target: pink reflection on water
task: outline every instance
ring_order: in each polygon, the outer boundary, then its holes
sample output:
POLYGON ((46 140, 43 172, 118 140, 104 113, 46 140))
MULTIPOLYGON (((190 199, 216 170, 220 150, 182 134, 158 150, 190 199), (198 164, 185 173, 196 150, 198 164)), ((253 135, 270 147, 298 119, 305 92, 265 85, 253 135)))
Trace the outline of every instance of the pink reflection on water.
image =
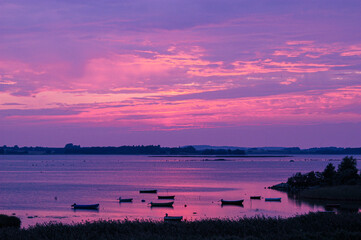
MULTIPOLYGON (((187 160, 172 161, 162 158, 155 159, 144 156, 1 156, 0 161, 2 168, 0 179, 2 196, 0 200, 0 208, 2 213, 10 215, 14 213, 21 218, 23 227, 51 221, 66 223, 101 220, 145 219, 162 220, 166 213, 173 216, 182 216, 189 221, 207 218, 235 218, 261 215, 273 217, 278 216, 287 217, 314 211, 325 211, 321 203, 305 202, 298 201, 288 198, 288 194, 264 188, 285 180, 297 171, 305 172, 313 170, 320 171, 329 163, 328 158, 318 156, 312 161, 308 161, 311 157, 295 156, 291 158, 295 160, 293 164, 286 159, 273 158, 268 160, 254 158, 245 160, 241 159, 221 162, 202 161, 203 158, 193 158, 191 162, 187 160), (175 195, 173 208, 150 208, 149 202, 166 202, 171 200, 158 200, 156 195, 175 195), (100 204, 99 211, 73 211, 70 206, 75 202, 79 204, 100 204), (244 199, 243 206, 222 206, 219 199, 232 200, 244 199), (158 189, 158 194, 140 194, 139 189, 158 189), (133 203, 119 203, 118 197, 127 198, 133 198, 133 203), (282 198, 281 202, 264 202, 266 197, 282 198), (249 196, 262 196, 262 200, 251 200, 249 196)), ((333 156, 332 159, 340 158, 344 156, 333 156)))

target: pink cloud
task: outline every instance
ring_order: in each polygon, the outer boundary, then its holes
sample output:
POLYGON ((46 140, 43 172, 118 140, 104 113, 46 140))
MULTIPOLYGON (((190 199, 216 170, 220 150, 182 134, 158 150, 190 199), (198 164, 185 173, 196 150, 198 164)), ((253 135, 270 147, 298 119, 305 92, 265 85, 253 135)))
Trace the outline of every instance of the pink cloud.
POLYGON ((235 76, 255 74, 263 74, 279 72, 302 73, 311 73, 328 71, 331 67, 341 67, 346 65, 340 65, 324 64, 314 63, 292 62, 278 62, 271 59, 264 59, 266 60, 248 61, 237 61, 231 64, 235 67, 233 69, 228 69, 220 67, 213 68, 195 67, 191 67, 188 73, 192 75, 205 77, 216 76, 235 76))
POLYGON ((279 50, 275 50, 273 54, 275 56, 285 56, 289 58, 303 56, 310 58, 319 58, 326 55, 335 54, 340 54, 340 56, 354 56, 361 55, 361 45, 353 45, 349 46, 338 43, 334 44, 320 44, 313 41, 294 41, 285 43, 289 46, 279 46, 279 50))
MULTIPOLYGON (((342 111, 350 106, 359 106, 361 101, 361 86, 342 88, 330 91, 309 91, 300 93, 276 95, 265 97, 253 97, 229 99, 205 100, 186 100, 169 102, 154 98, 133 101, 118 107, 123 101, 117 102, 99 103, 99 106, 106 105, 100 108, 96 108, 91 104, 83 106, 79 105, 78 111, 68 115, 47 115, 45 110, 42 115, 14 116, 5 117, 12 121, 47 123, 72 124, 88 124, 86 125, 129 127, 135 130, 159 130, 205 128, 216 128, 220 126, 244 126, 262 124, 311 124, 346 122, 359 122, 361 118, 361 112, 349 111, 342 111)), ((77 107, 69 105, 69 110, 77 107)))
POLYGON ((300 40, 302 41, 287 41, 286 44, 289 45, 309 45, 315 42, 313 41, 306 41, 302 40, 304 41, 300 40))
POLYGON ((294 83, 298 81, 297 80, 296 78, 289 78, 285 81, 279 83, 282 85, 289 85, 294 83))
POLYGON ((268 125, 282 124, 295 125, 360 122, 360 114, 357 110, 360 104, 359 76, 360 32, 358 28, 359 10, 345 4, 328 4, 324 10, 299 11, 299 9, 313 9, 308 3, 286 4, 278 8, 270 7, 269 3, 249 3, 250 9, 237 2, 217 2, 217 7, 210 7, 209 3, 166 3, 133 2, 128 4, 84 3, 59 2, 50 7, 41 3, 26 2, 13 5, 6 4, 0 10, 2 20, 0 46, 0 122, 2 126, 46 126, 68 126, 117 127, 135 130, 162 130, 166 131, 184 129, 219 128, 231 126, 268 125))
POLYGON ((275 56, 285 56, 289 58, 302 56, 315 59, 327 55, 335 53, 342 51, 342 46, 334 44, 323 44, 317 43, 313 41, 292 41, 290 42, 286 42, 286 46, 281 46, 280 45, 279 50, 275 50, 273 54, 275 56))
POLYGON ((357 56, 361 55, 361 45, 351 45, 353 46, 349 46, 345 51, 340 54, 342 56, 357 56))

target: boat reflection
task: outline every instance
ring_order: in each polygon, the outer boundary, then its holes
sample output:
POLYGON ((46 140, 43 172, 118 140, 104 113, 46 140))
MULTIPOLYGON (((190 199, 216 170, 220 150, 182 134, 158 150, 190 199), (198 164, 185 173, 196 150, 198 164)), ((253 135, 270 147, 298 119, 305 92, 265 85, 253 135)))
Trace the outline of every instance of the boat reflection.
POLYGON ((99 209, 77 209, 73 208, 72 211, 75 212, 99 212, 99 209))
POLYGON ((244 205, 242 204, 221 204, 222 209, 224 207, 239 207, 244 208, 244 205))
POLYGON ((174 209, 174 207, 172 206, 150 206, 151 209, 156 209, 163 208, 170 209, 174 209))

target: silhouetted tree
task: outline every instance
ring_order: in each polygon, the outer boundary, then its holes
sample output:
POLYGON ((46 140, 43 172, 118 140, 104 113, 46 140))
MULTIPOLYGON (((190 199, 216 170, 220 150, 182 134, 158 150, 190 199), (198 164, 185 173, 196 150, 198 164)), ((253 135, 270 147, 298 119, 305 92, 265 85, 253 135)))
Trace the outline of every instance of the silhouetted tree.
POLYGON ((357 164, 357 162, 355 158, 351 156, 346 156, 339 165, 338 167, 337 174, 337 180, 338 184, 356 184, 358 179, 361 177, 356 173, 358 173, 357 164))
POLYGON ((331 163, 329 163, 326 167, 322 174, 324 181, 326 184, 331 185, 333 184, 336 174, 335 168, 333 164, 331 163))
POLYGON ((348 169, 352 169, 357 171, 356 165, 357 167, 357 162, 355 158, 352 156, 347 156, 345 157, 344 157, 342 161, 338 166, 338 172, 340 172, 344 171, 348 169))

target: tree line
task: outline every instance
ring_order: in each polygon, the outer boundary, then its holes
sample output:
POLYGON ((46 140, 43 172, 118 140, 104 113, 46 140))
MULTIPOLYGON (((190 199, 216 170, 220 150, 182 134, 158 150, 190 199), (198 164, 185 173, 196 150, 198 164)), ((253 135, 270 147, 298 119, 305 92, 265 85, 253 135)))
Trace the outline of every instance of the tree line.
POLYGON ((6 146, 0 147, 0 154, 68 154, 103 154, 126 155, 244 155, 246 151, 238 149, 233 150, 229 149, 214 149, 196 150, 193 146, 179 147, 162 147, 159 145, 149 145, 127 146, 111 147, 113 146, 105 147, 83 147, 69 143, 63 148, 34 147, 19 147, 16 145, 13 147, 8 147, 6 146))
POLYGON ((361 184, 361 177, 357 168, 357 160, 352 156, 347 156, 343 158, 336 171, 335 167, 331 162, 327 165, 323 172, 316 172, 312 171, 303 175, 299 172, 290 177, 287 182, 290 187, 297 188, 306 188, 314 186, 321 186, 344 185, 352 185, 361 184))

